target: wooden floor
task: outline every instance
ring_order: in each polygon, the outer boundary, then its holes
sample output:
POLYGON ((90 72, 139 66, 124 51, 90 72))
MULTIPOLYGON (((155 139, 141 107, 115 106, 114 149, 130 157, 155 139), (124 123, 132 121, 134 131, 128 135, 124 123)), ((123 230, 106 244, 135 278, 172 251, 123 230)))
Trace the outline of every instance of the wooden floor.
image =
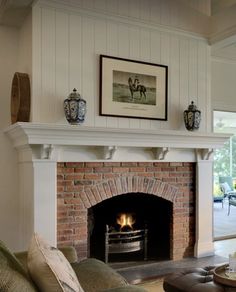
POLYGON ((114 264, 110 265, 117 270, 120 274, 126 278, 129 283, 136 284, 150 279, 154 279, 159 277, 168 275, 169 274, 180 270, 184 268, 189 268, 209 266, 210 265, 223 264, 227 262, 227 258, 222 257, 217 255, 211 256, 198 259, 196 258, 187 258, 182 260, 176 261, 151 262, 140 262, 130 267, 116 268, 114 264))
POLYGON ((232 237, 236 237, 236 207, 232 206, 231 207, 230 215, 229 216, 227 215, 228 211, 228 203, 226 199, 225 201, 222 209, 222 203, 214 203, 213 209, 214 219, 214 238, 216 239, 220 239, 232 237))
POLYGON ((215 254, 222 257, 228 258, 229 254, 236 252, 236 238, 232 238, 234 239, 222 240, 216 241, 214 242, 215 250, 215 254))

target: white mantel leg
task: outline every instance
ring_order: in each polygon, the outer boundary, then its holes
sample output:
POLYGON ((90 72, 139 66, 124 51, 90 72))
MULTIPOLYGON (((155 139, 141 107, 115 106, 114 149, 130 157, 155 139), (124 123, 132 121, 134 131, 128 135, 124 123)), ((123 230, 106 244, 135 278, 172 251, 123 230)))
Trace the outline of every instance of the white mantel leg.
POLYGON ((47 239, 51 244, 55 246, 57 242, 56 237, 57 228, 56 215, 57 209, 56 190, 57 186, 56 171, 56 162, 48 160, 37 160, 33 161, 34 171, 34 230, 43 236, 43 238, 47 239))
POLYGON ((197 168, 196 191, 196 240, 194 249, 194 253, 195 257, 202 257, 212 255, 214 254, 213 233, 213 211, 212 207, 213 177, 213 164, 212 160, 199 160, 197 163, 197 168))
POLYGON ((53 245, 56 245, 56 210, 57 206, 56 197, 56 163, 57 162, 45 159, 38 159, 33 161, 21 160, 19 164, 20 187, 19 191, 20 201, 20 216, 19 221, 21 238, 20 239, 20 249, 24 250, 28 249, 29 243, 34 230, 39 233, 53 245))
POLYGON ((34 202, 33 198, 34 188, 34 184, 33 165, 31 161, 26 162, 20 162, 19 165, 19 222, 20 233, 19 246, 19 251, 27 250, 29 245, 29 241, 32 235, 34 223, 33 224, 34 212, 34 202))

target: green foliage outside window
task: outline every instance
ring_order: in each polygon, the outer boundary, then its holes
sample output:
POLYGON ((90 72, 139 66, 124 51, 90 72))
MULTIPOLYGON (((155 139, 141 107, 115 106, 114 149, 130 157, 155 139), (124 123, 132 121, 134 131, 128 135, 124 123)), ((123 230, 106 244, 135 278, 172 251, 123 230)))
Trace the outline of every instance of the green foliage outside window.
POLYGON ((234 136, 231 138, 232 142, 232 172, 231 176, 234 178, 236 178, 236 136, 234 136))
POLYGON ((215 150, 214 155, 214 171, 215 183, 219 182, 218 181, 219 176, 230 176, 230 141, 227 141, 224 146, 223 148, 217 149, 215 150))
POLYGON ((220 194, 221 193, 219 185, 219 177, 222 176, 231 176, 235 182, 234 178, 236 178, 236 136, 233 136, 232 138, 225 143, 224 147, 220 149, 216 149, 214 153, 214 194, 215 196, 220 194))
POLYGON ((214 196, 218 197, 219 196, 223 196, 224 195, 220 189, 220 187, 219 183, 214 183, 214 191, 213 192, 214 196))

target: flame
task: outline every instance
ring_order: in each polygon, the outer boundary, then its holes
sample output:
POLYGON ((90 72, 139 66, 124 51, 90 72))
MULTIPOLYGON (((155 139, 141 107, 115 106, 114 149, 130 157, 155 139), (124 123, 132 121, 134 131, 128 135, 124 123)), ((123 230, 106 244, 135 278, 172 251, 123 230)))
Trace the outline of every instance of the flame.
POLYGON ((130 214, 122 213, 123 214, 119 214, 119 216, 117 218, 117 222, 120 226, 120 230, 122 230, 122 228, 127 227, 131 227, 129 228, 133 229, 132 225, 136 222, 135 221, 134 217, 130 214))

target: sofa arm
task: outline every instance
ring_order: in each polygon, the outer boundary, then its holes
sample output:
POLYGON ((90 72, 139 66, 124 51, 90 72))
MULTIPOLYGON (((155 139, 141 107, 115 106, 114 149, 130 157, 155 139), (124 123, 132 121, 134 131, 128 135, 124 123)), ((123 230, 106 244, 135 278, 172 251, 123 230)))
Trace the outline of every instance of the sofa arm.
POLYGON ((119 287, 127 286, 128 282, 119 274, 105 263, 99 260, 93 258, 89 258, 82 261, 78 263, 73 263, 71 264, 76 274, 81 285, 85 292, 93 292, 100 291, 112 288, 119 287))
POLYGON ((76 251, 74 247, 72 246, 61 246, 63 247, 58 247, 59 250, 63 253, 66 258, 70 263, 74 263, 78 261, 78 259, 76 251))
MULTIPOLYGON (((76 251, 74 247, 72 246, 64 246, 66 247, 62 247, 58 248, 64 255, 70 263, 74 263, 78 261, 78 259, 76 251)), ((27 258, 27 252, 25 251, 23 252, 18 252, 14 253, 16 257, 20 262, 27 273, 28 273, 27 258)))
POLYGON ((27 260, 27 252, 18 252, 14 253, 14 254, 19 261, 22 265, 25 271, 28 273, 27 260))

